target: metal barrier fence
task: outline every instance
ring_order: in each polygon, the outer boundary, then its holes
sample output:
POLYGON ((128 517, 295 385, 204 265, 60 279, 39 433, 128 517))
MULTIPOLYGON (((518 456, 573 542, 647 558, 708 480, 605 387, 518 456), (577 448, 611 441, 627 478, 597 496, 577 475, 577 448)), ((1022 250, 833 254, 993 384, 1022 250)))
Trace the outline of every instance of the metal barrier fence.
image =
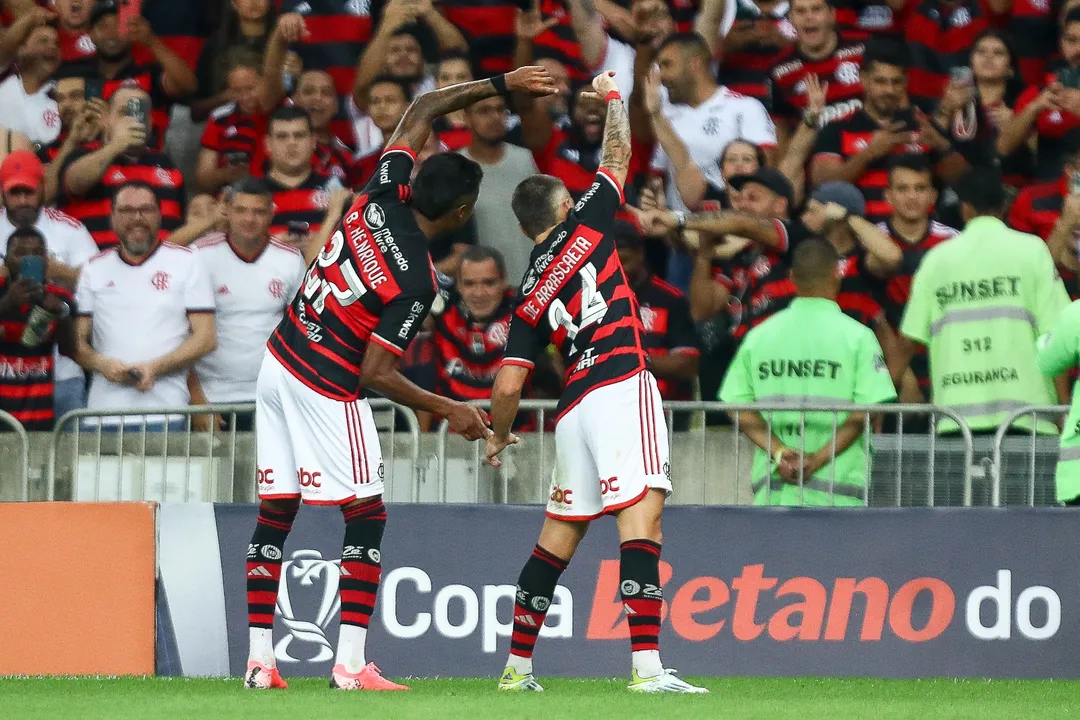
MULTIPOLYGON (((95 501, 123 499, 233 502, 239 493, 254 491, 255 469, 254 403, 174 407, 157 409, 75 410, 58 419, 49 447, 46 474, 48 501, 56 499, 58 479, 69 482, 70 499, 95 501), (208 419, 206 430, 194 427, 199 417, 208 419), (224 429, 216 427, 220 418, 224 429)), ((396 469, 408 474, 409 501, 419 497, 420 453, 420 427, 413 410, 383 399, 372 399, 370 403, 373 413, 389 412, 388 441, 382 441, 388 488, 394 487, 396 469), (397 457, 398 418, 403 418, 409 449, 407 456, 397 457)))
POLYGON ((1017 409, 1002 422, 994 436, 992 466, 992 487, 991 506, 998 507, 1002 504, 1003 494, 1008 505, 1007 491, 1003 493, 1003 478, 1010 459, 1023 459, 1026 471, 1025 495, 1023 503, 1030 506, 1055 503, 1054 471, 1058 460, 1060 439, 1058 435, 1040 434, 1036 432, 1036 421, 1039 415, 1048 415, 1050 420, 1056 423, 1069 413, 1069 405, 1032 405, 1017 409), (1022 431, 1012 427, 1016 421, 1026 416, 1031 416, 1031 431, 1022 431), (1029 437, 1018 437, 1021 432, 1029 437))
POLYGON ((4 442, 0 451, 0 464, 5 467, 13 467, 18 469, 19 475, 18 481, 19 499, 24 502, 29 500, 30 454, 30 447, 28 435, 22 424, 13 415, 0 410, 0 433, 4 433, 3 437, 11 439, 6 433, 13 433, 16 447, 12 448, 9 442, 4 442), (20 459, 16 462, 9 462, 9 456, 13 450, 18 453, 20 459))
MULTIPOLYGON (((833 438, 841 423, 841 415, 860 413, 864 414, 862 440, 876 451, 866 455, 865 481, 860 498, 864 504, 879 506, 973 505, 973 438, 963 418, 947 408, 921 404, 861 405, 843 404, 727 404, 715 402, 665 402, 664 407, 668 429, 675 503, 744 504, 752 500, 755 488, 766 488, 767 497, 777 488, 772 480, 750 477, 754 445, 741 435, 743 413, 763 412, 771 440, 772 412, 800 412, 799 437, 805 436, 806 413, 831 413, 833 438), (936 431, 939 417, 955 421, 960 431, 953 436, 939 436, 936 431), (887 433, 875 432, 871 416, 894 418, 887 433), (732 415, 732 425, 718 426, 709 422, 710 415, 732 415), (916 423, 913 418, 925 418, 925 424, 916 423)), ((471 502, 545 502, 554 463, 553 433, 520 433, 521 444, 508 448, 502 469, 482 465, 482 443, 469 443, 450 434, 445 420, 437 430, 436 456, 439 460, 437 499, 445 503, 452 495, 468 497, 468 488, 459 487, 463 482, 472 484, 471 502), (453 494, 450 490, 453 481, 459 482, 453 494)), ((542 428, 557 405, 555 401, 522 401, 521 412, 535 414, 535 427, 542 428)), ((828 481, 799 477, 799 489, 824 490, 831 497, 850 488, 837 482, 834 475, 828 481)), ((809 449, 802 447, 799 454, 804 456, 809 449)))

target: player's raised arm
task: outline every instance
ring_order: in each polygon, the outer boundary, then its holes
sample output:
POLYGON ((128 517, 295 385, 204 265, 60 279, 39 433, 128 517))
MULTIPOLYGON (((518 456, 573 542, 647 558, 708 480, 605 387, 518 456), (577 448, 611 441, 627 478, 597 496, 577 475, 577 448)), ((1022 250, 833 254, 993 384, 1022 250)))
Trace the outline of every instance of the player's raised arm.
POLYGON ((632 151, 630 127, 626 107, 614 81, 614 71, 605 71, 593 79, 593 90, 607 103, 607 115, 602 147, 600 167, 608 172, 619 184, 620 188, 625 183, 632 151))
POLYGON ((457 84, 423 94, 411 103, 386 147, 407 146, 417 153, 422 149, 431 131, 431 124, 435 118, 460 109, 484 99, 513 92, 526 93, 536 97, 541 97, 556 94, 555 81, 542 66, 527 66, 489 79, 457 84))

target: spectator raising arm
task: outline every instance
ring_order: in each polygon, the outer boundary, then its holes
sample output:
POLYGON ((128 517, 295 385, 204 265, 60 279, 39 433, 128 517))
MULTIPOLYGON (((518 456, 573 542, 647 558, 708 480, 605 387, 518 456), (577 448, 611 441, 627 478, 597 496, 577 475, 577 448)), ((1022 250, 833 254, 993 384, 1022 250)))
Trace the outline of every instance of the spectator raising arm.
POLYGON ((606 56, 608 39, 604 26, 604 19, 597 10, 593 0, 566 0, 566 5, 569 11, 572 27, 580 45, 583 58, 587 67, 599 70, 606 56))
POLYGON ((703 0, 697 17, 694 22, 694 31, 703 37, 708 45, 713 56, 717 57, 723 52, 732 52, 728 46, 728 38, 723 38, 725 43, 721 44, 721 24, 724 18, 727 3, 738 0, 703 0))
POLYGON ((805 79, 806 85, 807 107, 797 129, 787 142, 785 153, 777 168, 791 182, 796 206, 805 196, 806 174, 806 166, 820 131, 821 114, 825 108, 828 88, 828 83, 821 83, 815 73, 808 73, 805 79))
MULTIPOLYGON (((825 204, 823 209, 826 219, 835 222, 845 222, 849 226, 857 241, 866 251, 866 268, 875 276, 883 279, 889 277, 897 271, 903 259, 903 253, 897 244, 892 241, 885 231, 862 217, 852 214, 844 207, 838 203, 831 202, 825 204)), ((820 204, 815 200, 811 200, 806 206, 811 210, 814 204, 820 204)))
MULTIPOLYGON (((434 118, 461 109, 481 100, 501 94, 501 89, 492 78, 453 85, 424 94, 410 104, 397 128, 387 143, 385 147, 406 146, 416 153, 423 148, 431 132, 431 124, 434 118)), ((507 92, 520 92, 542 97, 557 93, 554 80, 541 66, 530 66, 516 69, 497 78, 498 84, 505 87, 507 92)))
POLYGON ((55 20, 56 15, 53 11, 34 6, 19 16, 17 20, 9 27, 0 31, 0 68, 5 68, 13 62, 19 49, 29 37, 34 30, 55 20))
POLYGON ((1027 142, 1034 130, 1036 121, 1041 113, 1049 109, 1057 109, 1053 101, 1053 97, 1061 88, 1060 83, 1055 82, 1044 89, 1035 99, 1013 115, 1011 119, 1000 131, 996 147, 998 153, 1002 158, 1010 155, 1027 142))
POLYGON ((390 0, 386 6, 376 32, 358 60, 352 93, 354 103, 361 111, 366 112, 368 101, 368 90, 372 82, 384 72, 384 67, 389 50, 391 40, 398 31, 410 24, 416 22, 422 9, 416 0, 390 0))
POLYGON ((52 204, 59 195, 62 170, 67 160, 77 149, 99 137, 102 130, 102 117, 105 106, 101 99, 93 99, 85 104, 81 111, 77 114, 67 135, 60 147, 56 156, 46 168, 44 191, 44 204, 52 204))
POLYGON ((828 182, 838 181, 854 184, 864 175, 871 164, 889 154, 899 145, 917 142, 916 134, 906 128, 903 122, 894 122, 891 126, 882 128, 874 133, 864 149, 845 160, 839 155, 828 152, 822 152, 821 148, 832 148, 840 146, 839 131, 835 123, 825 128, 818 138, 818 150, 812 161, 811 170, 812 184, 816 186, 828 182))
POLYGON ((645 77, 645 82, 641 84, 643 105, 649 119, 655 139, 660 143, 671 165, 675 169, 674 178, 679 194, 688 208, 699 208, 705 197, 707 190, 707 182, 703 172, 692 159, 687 148, 667 117, 662 112, 662 99, 660 91, 659 71, 655 68, 645 77))
POLYGON ((296 13, 285 13, 279 17, 276 25, 267 42, 264 59, 262 110, 267 113, 272 112, 286 96, 286 90, 283 83, 283 75, 290 43, 295 43, 311 35, 302 16, 296 13))
POLYGON ((80 158, 67 167, 63 174, 63 187, 69 195, 78 197, 87 194, 101 181, 108 169, 118 157, 129 151, 146 145, 146 125, 137 118, 125 117, 120 120, 117 131, 101 148, 80 158))
POLYGON ((730 298, 730 289, 715 280, 713 274, 713 259, 715 251, 713 236, 706 233, 701 236, 699 246, 695 256, 689 287, 689 300, 691 317, 695 323, 705 322, 727 309, 730 298))
POLYGON ((416 18, 427 25, 435 37, 440 50, 444 52, 468 52, 468 43, 459 29, 445 18, 433 4, 431 0, 416 0, 420 11, 416 18))
POLYGON ((1055 224, 1047 242, 1050 251, 1056 264, 1074 273, 1080 271, 1080 261, 1078 261, 1076 246, 1076 232, 1080 227, 1080 196, 1071 193, 1063 202, 1061 215, 1055 224))
MULTIPOLYGON (((690 230, 699 232, 703 236, 716 236, 735 235, 746 238, 767 247, 783 250, 787 241, 785 232, 777 221, 740 211, 724 210, 687 215, 674 211, 662 211, 643 214, 645 220, 654 230, 658 225, 670 230, 690 230)), ((712 257, 712 248, 707 256, 712 257)))
POLYGON ((165 93, 172 99, 183 99, 195 93, 198 88, 198 82, 194 72, 181 57, 172 50, 158 37, 154 34, 147 20, 142 17, 135 17, 129 22, 127 35, 131 42, 145 47, 162 67, 161 86, 165 93))
MULTIPOLYGON (((537 152, 542 152, 550 140, 554 129, 551 117, 528 93, 516 93, 514 99, 522 125, 522 135, 528 149, 537 152)), ((515 24, 516 41, 515 48, 515 63, 517 67, 530 66, 534 60, 534 39, 558 23, 557 17, 543 20, 539 8, 539 2, 536 0, 529 11, 517 9, 515 24)))

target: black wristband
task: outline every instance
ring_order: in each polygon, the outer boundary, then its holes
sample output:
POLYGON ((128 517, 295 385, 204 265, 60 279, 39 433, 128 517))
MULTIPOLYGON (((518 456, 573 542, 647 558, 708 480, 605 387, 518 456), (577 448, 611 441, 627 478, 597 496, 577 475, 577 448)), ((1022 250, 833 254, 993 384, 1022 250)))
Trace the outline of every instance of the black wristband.
POLYGON ((499 95, 506 96, 508 92, 505 74, 499 74, 489 78, 490 81, 499 95))

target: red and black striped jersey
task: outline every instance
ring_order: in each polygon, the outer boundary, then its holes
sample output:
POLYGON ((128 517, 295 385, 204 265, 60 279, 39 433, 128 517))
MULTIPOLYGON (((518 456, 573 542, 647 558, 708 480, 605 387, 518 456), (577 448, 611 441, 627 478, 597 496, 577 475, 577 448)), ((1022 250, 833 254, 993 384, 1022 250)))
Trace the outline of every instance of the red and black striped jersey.
POLYGON ((767 16, 756 5, 741 2, 737 4, 735 23, 744 22, 768 23, 775 28, 777 38, 785 41, 780 45, 755 42, 733 51, 724 50, 717 81, 732 91, 757 99, 769 109, 772 101, 771 71, 790 50, 796 36, 795 30, 786 17, 788 5, 784 3, 777 4, 767 16))
POLYGON ((418 226, 409 203, 411 192, 409 182, 416 155, 406 147, 392 147, 384 153, 376 173, 363 189, 338 228, 306 273, 304 284, 268 342, 268 349, 297 379, 324 396, 349 402, 360 396, 359 372, 366 348, 371 341, 401 356, 419 331, 435 297, 435 277, 427 247, 427 239, 418 226))
MULTIPOLYGON (((1066 110, 1056 109, 1043 110, 1037 117, 1034 128, 1038 136, 1035 161, 1035 180, 1040 181, 1050 181, 1060 176, 1068 153, 1069 142, 1074 138, 1080 125, 1080 117, 1066 110)), ((1015 112, 1019 114, 1042 93, 1043 86, 1032 85, 1022 92, 1016 103, 1015 112)), ((1057 76, 1049 74, 1043 79, 1046 85, 1054 82, 1057 76)))
POLYGON ((802 223, 775 219, 783 241, 779 248, 768 248, 753 244, 723 263, 713 263, 713 279, 729 291, 728 311, 731 319, 729 326, 732 336, 736 339, 741 339, 749 329, 764 319, 769 313, 769 300, 774 296, 782 298, 795 291, 788 278, 789 272, 787 261, 788 253, 792 247, 810 234, 802 223))
POLYGON ((61 59, 62 63, 74 63, 83 61, 96 55, 96 48, 87 30, 70 31, 58 26, 57 30, 59 36, 61 59))
POLYGON ((372 35, 373 26, 370 0, 282 0, 281 13, 298 13, 304 17, 308 34, 301 42, 290 47, 300 56, 305 69, 324 70, 332 77, 339 97, 339 113, 331 122, 331 133, 351 141, 353 132, 346 108, 351 98, 356 64, 372 35))
POLYGON ((695 21, 701 6, 700 0, 668 0, 668 4, 671 15, 678 32, 693 32, 695 21))
MULTIPOLYGON (((310 164, 314 173, 337 178, 343 186, 354 187, 361 187, 370 176, 370 172, 364 173, 350 148, 336 136, 332 135, 329 142, 317 141, 310 164)), ((269 171, 270 161, 263 142, 258 142, 249 172, 254 177, 264 177, 269 171)), ((373 158, 377 161, 381 154, 376 154, 373 158)))
POLYGON ((160 151, 164 146, 164 137, 169 124, 169 116, 173 101, 165 91, 162 83, 163 69, 159 63, 153 62, 142 64, 131 61, 127 63, 117 71, 112 79, 105 78, 101 75, 96 59, 91 59, 84 62, 73 64, 84 77, 102 81, 102 99, 108 102, 114 93, 121 88, 135 85, 150 95, 151 103, 151 138, 148 143, 154 148, 160 151))
POLYGON ((1011 14, 1008 25, 1021 75, 1025 84, 1037 84, 1042 82, 1047 66, 1048 60, 1057 52, 1058 40, 1055 5, 1048 0, 1013 0, 1011 14))
MULTIPOLYGON (((639 309, 639 313, 644 333, 643 344, 648 355, 685 354, 699 356, 701 352, 700 342, 690 313, 688 301, 682 292, 658 277, 650 275, 640 286, 633 288, 639 309)), ((690 400, 692 396, 692 383, 687 381, 678 382, 656 376, 658 387, 664 400, 690 400)))
POLYGON ((153 187, 159 202, 161 214, 161 240, 185 223, 185 196, 183 175, 167 154, 148 150, 133 160, 120 155, 106 170, 101 180, 85 196, 73 197, 66 192, 65 175, 75 162, 99 148, 97 143, 80 148, 68 157, 61 172, 60 193, 58 208, 85 225, 100 249, 106 249, 119 243, 117 237, 111 226, 112 197, 118 187, 130 181, 142 181, 153 187))
POLYGON ((512 317, 504 364, 534 368, 534 360, 549 343, 555 345, 566 363, 565 383, 556 413, 560 417, 592 390, 635 375, 646 368, 643 332, 635 297, 628 284, 613 239, 606 236, 624 199, 620 185, 604 168, 599 169, 590 188, 560 225, 535 247, 521 285, 520 301, 512 317))
MULTIPOLYGON (((901 250, 903 254, 900 268, 885 282, 880 303, 884 306, 886 319, 895 328, 900 327, 905 307, 910 297, 910 291, 913 278, 927 252, 934 247, 956 235, 957 231, 950 227, 934 221, 930 221, 924 234, 918 242, 912 243, 896 232, 890 222, 879 223, 879 226, 901 250)), ((913 373, 925 392, 931 387, 928 357, 925 346, 918 344, 910 364, 913 373)))
POLYGON ((230 155, 236 154, 244 158, 244 164, 249 164, 263 144, 267 119, 265 115, 259 113, 247 114, 240 111, 236 103, 229 103, 214 110, 206 124, 201 140, 202 147, 218 154, 218 164, 220 168, 228 164, 230 155))
MULTIPOLYGON (((56 346, 55 322, 51 324, 42 341, 29 348, 20 342, 31 310, 29 305, 0 316, 0 383, 0 409, 11 414, 29 431, 51 430, 54 419, 54 350, 56 346)), ((70 290, 47 283, 44 292, 57 296, 70 307, 71 315, 75 316, 75 302, 70 290)), ((0 297, 9 289, 8 277, 0 278, 0 297)))
MULTIPOLYGON (((534 160, 541 173, 552 175, 563 181, 574 200, 579 198, 593 186, 599 168, 601 153, 601 145, 584 142, 573 129, 563 130, 554 125, 548 144, 541 150, 532 152, 534 160)), ((649 161, 652 155, 652 148, 632 141, 632 153, 628 175, 628 183, 639 174, 647 171, 649 161)))
POLYGON ((440 5, 441 13, 466 36, 472 61, 476 64, 482 77, 514 70, 515 32, 515 15, 520 3, 503 0, 444 0, 440 5))
POLYGON ((850 41, 864 41, 875 35, 896 35, 900 33, 901 17, 902 13, 896 13, 886 2, 867 2, 867 0, 831 0, 830 5, 835 9, 836 19, 836 29, 842 39, 850 41))
POLYGON ((305 223, 309 232, 316 233, 320 228, 329 205, 331 193, 340 186, 337 181, 328 176, 312 172, 304 182, 295 187, 289 187, 278 183, 268 176, 264 179, 273 196, 274 211, 270 231, 271 235, 284 236, 289 232, 289 223, 305 223))
POLYGON ((911 63, 908 72, 908 91, 912 103, 927 113, 932 113, 948 84, 950 71, 957 67, 967 66, 971 49, 977 36, 993 25, 995 20, 985 0, 958 0, 948 3, 938 0, 913 0, 907 11, 904 26, 904 38, 909 48, 911 63))
MULTIPOLYGON (((1036 235, 1047 241, 1061 216, 1065 199, 1069 194, 1067 183, 1062 177, 1052 181, 1029 186, 1022 189, 1011 207, 1008 223, 1015 230, 1036 235)), ((1080 287, 1075 273, 1059 264, 1057 268, 1072 299, 1080 299, 1080 287)))
MULTIPOLYGON (((814 162, 819 158, 832 157, 845 161, 865 149, 873 136, 880 128, 878 123, 861 109, 845 119, 834 121, 824 127, 818 137, 814 150, 814 162)), ((869 164, 866 171, 854 184, 862 191, 866 202, 865 218, 875 223, 885 221, 892 213, 891 205, 883 198, 888 182, 889 155, 869 164)), ((929 156, 932 165, 936 165, 940 157, 926 145, 915 143, 895 147, 891 155, 919 154, 929 156)))
POLYGON ((502 361, 508 337, 510 322, 514 307, 512 293, 508 294, 491 318, 482 322, 473 319, 459 297, 454 297, 445 311, 433 317, 437 387, 440 393, 459 400, 489 400, 495 378, 502 361))
POLYGON ((832 54, 823 60, 813 60, 806 58, 796 46, 778 58, 771 74, 771 111, 775 119, 796 122, 800 119, 807 103, 805 77, 814 73, 822 83, 828 82, 826 97, 827 105, 823 113, 822 123, 828 123, 848 116, 862 106, 861 64, 864 52, 864 44, 840 41, 832 54))
MULTIPOLYGON (((147 20, 155 34, 193 70, 196 65, 200 54, 212 28, 209 18, 213 15, 211 4, 217 4, 219 0, 184 0, 180 2, 164 2, 151 0, 143 3, 143 15, 147 20)), ((137 61, 146 62, 151 61, 153 57, 149 50, 136 44, 134 54, 137 61)))
POLYGON ((559 20, 553 27, 537 36, 534 41, 537 57, 551 57, 566 66, 571 81, 583 82, 592 80, 593 74, 586 66, 579 43, 572 27, 569 11, 565 5, 564 0, 540 0, 541 15, 546 19, 553 18, 559 20))
POLYGON ((432 128, 444 151, 453 152, 468 146, 472 138, 471 131, 467 125, 455 126, 450 123, 444 115, 435 119, 432 124, 432 128))
POLYGON ((897 232, 890 221, 880 222, 878 226, 902 252, 901 266, 885 282, 882 303, 886 312, 886 317, 894 327, 899 327, 906 304, 910 297, 911 284, 914 276, 927 252, 934 247, 958 234, 955 229, 931 219, 923 236, 916 242, 910 242, 897 232))

